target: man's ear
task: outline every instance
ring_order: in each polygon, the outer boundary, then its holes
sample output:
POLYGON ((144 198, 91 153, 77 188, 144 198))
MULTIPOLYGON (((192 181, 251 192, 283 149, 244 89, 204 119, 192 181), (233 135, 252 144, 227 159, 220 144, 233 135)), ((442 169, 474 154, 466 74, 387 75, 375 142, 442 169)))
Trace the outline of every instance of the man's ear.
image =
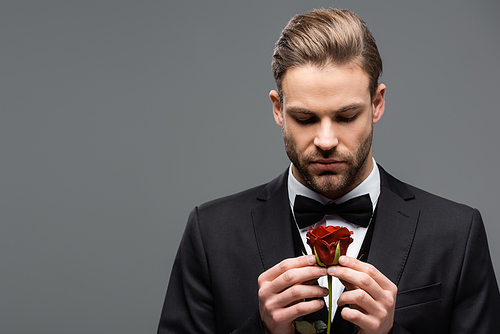
POLYGON ((273 108, 273 115, 276 122, 280 127, 283 127, 283 112, 280 97, 277 91, 273 90, 269 93, 269 96, 272 102, 273 108))
POLYGON ((376 92, 374 96, 372 104, 373 112, 373 124, 377 123, 379 121, 383 114, 385 109, 385 95, 386 87, 384 84, 380 84, 377 88, 376 92))

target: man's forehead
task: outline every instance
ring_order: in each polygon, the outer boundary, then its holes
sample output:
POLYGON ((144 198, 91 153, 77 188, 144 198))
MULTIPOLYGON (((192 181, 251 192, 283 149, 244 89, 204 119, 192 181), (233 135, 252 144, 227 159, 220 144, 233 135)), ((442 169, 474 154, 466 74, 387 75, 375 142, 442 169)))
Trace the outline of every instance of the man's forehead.
POLYGON ((320 72, 331 73, 333 74, 336 70, 340 69, 349 70, 361 70, 365 74, 368 79, 369 75, 358 62, 354 61, 350 61, 344 63, 328 62, 324 64, 318 64, 310 62, 298 66, 294 66, 287 69, 284 73, 282 77, 282 83, 286 80, 287 75, 291 70, 298 69, 307 69, 320 72))
POLYGON ((324 98, 325 96, 336 97, 349 98, 357 100, 364 100, 369 95, 369 76, 360 66, 355 63, 350 63, 341 65, 335 64, 320 66, 309 64, 299 66, 288 69, 283 78, 282 85, 282 98, 287 96, 293 100, 297 98, 302 99, 306 99, 324 98))

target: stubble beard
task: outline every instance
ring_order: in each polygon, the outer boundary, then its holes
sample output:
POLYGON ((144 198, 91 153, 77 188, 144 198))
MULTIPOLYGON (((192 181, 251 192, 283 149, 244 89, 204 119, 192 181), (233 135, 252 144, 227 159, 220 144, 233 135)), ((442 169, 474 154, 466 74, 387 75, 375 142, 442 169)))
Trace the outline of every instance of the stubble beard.
POLYGON ((328 197, 335 193, 337 198, 346 193, 362 182, 363 173, 362 169, 365 164, 372 145, 373 131, 373 127, 369 134, 358 147, 354 155, 344 154, 339 153, 335 149, 328 151, 324 151, 317 148, 315 154, 300 156, 296 148, 295 142, 283 132, 286 153, 293 164, 304 179, 310 189, 328 197), (310 162, 319 158, 328 159, 333 159, 345 162, 347 166, 347 170, 336 172, 323 172, 318 175, 314 175, 308 167, 310 162))

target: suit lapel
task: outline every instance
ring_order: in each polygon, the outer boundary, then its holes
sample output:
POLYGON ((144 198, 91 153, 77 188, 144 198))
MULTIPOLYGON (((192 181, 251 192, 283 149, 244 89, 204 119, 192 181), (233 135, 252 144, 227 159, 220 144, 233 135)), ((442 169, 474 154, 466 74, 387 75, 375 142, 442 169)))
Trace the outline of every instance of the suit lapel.
POLYGON ((277 178, 269 183, 263 190, 257 199, 263 204, 257 206, 252 212, 252 218, 254 227, 254 231, 264 269, 267 270, 284 259, 295 256, 290 219, 291 219, 287 188, 287 182, 288 170, 277 178))
POLYGON ((392 177, 379 166, 381 177, 381 192, 377 206, 378 210, 368 257, 368 261, 372 264, 388 278, 397 285, 401 276, 403 270, 412 244, 418 221, 420 210, 411 203, 414 197, 408 188, 401 182, 392 177))
MULTIPOLYGON (((267 185, 257 199, 263 203, 256 207, 252 212, 252 217, 255 234, 264 270, 267 270, 276 264, 287 258, 291 258, 296 256, 293 238, 291 215, 288 197, 288 190, 287 185, 288 171, 287 171, 267 185)), ((325 305, 321 310, 312 314, 302 317, 296 320, 305 320, 311 322, 321 319, 326 320, 328 312, 325 305)))

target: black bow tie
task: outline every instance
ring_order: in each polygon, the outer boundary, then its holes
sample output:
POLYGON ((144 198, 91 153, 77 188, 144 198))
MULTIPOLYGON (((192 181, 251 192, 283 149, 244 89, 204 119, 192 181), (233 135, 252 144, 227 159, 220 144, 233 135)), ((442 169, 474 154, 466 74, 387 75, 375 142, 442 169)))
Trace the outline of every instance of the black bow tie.
POLYGON ((301 229, 307 227, 320 221, 326 215, 336 214, 342 218, 349 222, 363 227, 367 227, 370 221, 373 212, 371 200, 369 194, 367 194, 353 198, 345 202, 339 204, 331 203, 324 205, 317 201, 307 197, 299 195, 296 195, 294 206, 294 211, 296 222, 301 229))

